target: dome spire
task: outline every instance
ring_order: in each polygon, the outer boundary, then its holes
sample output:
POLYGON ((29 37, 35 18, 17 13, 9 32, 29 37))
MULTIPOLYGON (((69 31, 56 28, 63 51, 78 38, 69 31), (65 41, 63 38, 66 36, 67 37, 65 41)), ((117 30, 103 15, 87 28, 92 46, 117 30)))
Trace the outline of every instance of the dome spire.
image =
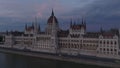
POLYGON ((51 15, 48 20, 48 23, 54 23, 52 22, 58 23, 57 18, 55 17, 53 9, 52 8, 52 12, 51 15))
POLYGON ((54 12, 52 8, 52 12, 51 16, 54 16, 54 12))

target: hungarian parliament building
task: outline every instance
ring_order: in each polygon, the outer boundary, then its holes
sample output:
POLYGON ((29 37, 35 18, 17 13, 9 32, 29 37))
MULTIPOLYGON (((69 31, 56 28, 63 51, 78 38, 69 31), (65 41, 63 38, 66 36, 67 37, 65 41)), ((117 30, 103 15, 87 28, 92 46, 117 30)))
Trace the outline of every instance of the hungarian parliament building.
POLYGON ((100 29, 100 31, 96 32, 86 32, 86 23, 84 19, 78 24, 74 24, 71 20, 70 25, 68 30, 64 30, 60 28, 59 27, 59 23, 56 17, 55 16, 53 10, 51 14, 51 15, 48 20, 47 23, 46 27, 44 31, 41 31, 40 25, 39 25, 36 20, 31 26, 25 25, 25 30, 22 32, 16 31, 6 32, 5 38, 5 42, 3 47, 9 48, 13 48, 22 50, 26 49, 31 51, 47 53, 56 54, 61 54, 75 56, 80 55, 93 56, 102 58, 119 59, 120 59, 120 30, 118 29, 112 29, 104 31, 105 30, 100 29))

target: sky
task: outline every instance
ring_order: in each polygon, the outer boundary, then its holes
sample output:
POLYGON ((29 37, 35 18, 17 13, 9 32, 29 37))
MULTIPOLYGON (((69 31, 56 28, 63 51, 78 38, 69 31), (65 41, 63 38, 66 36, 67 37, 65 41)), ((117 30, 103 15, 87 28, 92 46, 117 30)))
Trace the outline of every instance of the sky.
POLYGON ((9 31, 13 30, 18 30, 23 31, 24 29, 25 24, 31 25, 32 22, 34 22, 36 16, 38 21, 43 31, 43 29, 45 29, 47 22, 48 19, 51 14, 52 8, 54 11, 55 15, 57 18, 59 22, 61 28, 65 30, 69 29, 70 20, 72 19, 73 21, 74 22, 78 24, 79 23, 81 23, 81 19, 83 18, 86 20, 87 28, 88 31, 99 31, 101 27, 106 30, 106 29, 115 28, 120 28, 120 0, 0 0, 0 31, 4 31, 8 30, 9 31))

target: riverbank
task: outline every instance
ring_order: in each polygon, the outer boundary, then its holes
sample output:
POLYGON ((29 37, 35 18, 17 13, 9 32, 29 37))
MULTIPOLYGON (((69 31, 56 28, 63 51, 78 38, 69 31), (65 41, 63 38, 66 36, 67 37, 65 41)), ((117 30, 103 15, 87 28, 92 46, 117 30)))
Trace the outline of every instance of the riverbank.
POLYGON ((65 61, 72 62, 85 64, 94 65, 102 66, 109 67, 116 67, 114 68, 119 67, 120 68, 120 67, 119 63, 108 62, 104 62, 96 60, 97 61, 93 60, 90 60, 79 58, 72 57, 60 56, 52 54, 48 54, 36 52, 25 51, 10 49, 4 48, 0 48, 0 52, 9 53, 15 54, 28 56, 35 57, 43 58, 47 59, 51 59, 56 60, 65 61))

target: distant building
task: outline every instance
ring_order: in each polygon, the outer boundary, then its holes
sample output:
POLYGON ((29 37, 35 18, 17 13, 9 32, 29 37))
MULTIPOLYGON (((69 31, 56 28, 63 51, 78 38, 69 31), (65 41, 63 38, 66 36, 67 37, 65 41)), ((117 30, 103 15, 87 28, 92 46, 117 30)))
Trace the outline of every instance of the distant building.
POLYGON ((103 31, 102 28, 100 32, 86 32, 86 23, 84 19, 82 20, 81 24, 74 24, 71 19, 70 29, 68 30, 61 30, 59 27, 58 21, 54 14, 53 10, 47 22, 47 26, 44 32, 41 31, 40 26, 37 22, 37 20, 31 25, 33 26, 27 26, 27 23, 25 26, 25 31, 23 32, 17 32, 19 31, 11 32, 7 32, 7 35, 5 37, 5 43, 4 47, 13 48, 21 49, 25 49, 33 51, 43 52, 59 54, 74 55, 74 56, 81 55, 86 55, 91 56, 102 57, 107 58, 120 59, 120 54, 119 56, 120 48, 120 39, 119 34, 120 36, 120 31, 117 29, 113 29, 109 31, 103 31))

